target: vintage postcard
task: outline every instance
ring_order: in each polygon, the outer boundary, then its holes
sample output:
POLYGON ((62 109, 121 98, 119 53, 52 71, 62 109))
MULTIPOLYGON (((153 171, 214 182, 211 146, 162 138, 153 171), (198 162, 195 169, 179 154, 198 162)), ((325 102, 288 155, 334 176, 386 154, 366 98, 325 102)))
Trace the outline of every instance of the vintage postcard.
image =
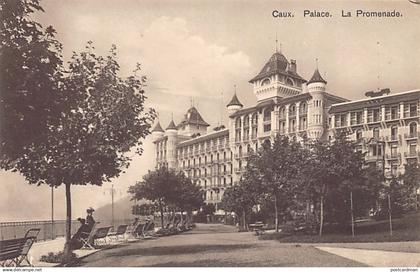
POLYGON ((0 265, 4 268, 29 266, 37 268, 68 267, 79 269, 86 267, 296 267, 304 269, 311 267, 381 267, 388 271, 417 271, 420 261, 420 0, 345 1, 299 0, 272 1, 230 0, 0 0, 1 35, 0 58, 0 177, 3 187, 0 193, 0 265))

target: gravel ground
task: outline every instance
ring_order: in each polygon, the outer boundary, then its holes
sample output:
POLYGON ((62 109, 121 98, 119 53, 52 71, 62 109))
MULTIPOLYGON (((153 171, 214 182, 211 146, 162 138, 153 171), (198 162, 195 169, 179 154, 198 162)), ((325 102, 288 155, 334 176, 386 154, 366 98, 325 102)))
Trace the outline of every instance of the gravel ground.
POLYGON ((317 244, 312 245, 316 246, 337 247, 344 248, 367 249, 372 250, 380 250, 398 252, 416 253, 420 253, 420 241, 408 241, 404 242, 390 242, 368 243, 343 243, 337 244, 333 243, 317 244))
POLYGON ((169 267, 173 266, 200 267, 218 267, 227 266, 231 267, 244 266, 282 266, 286 267, 293 266, 364 266, 363 264, 319 250, 310 245, 281 244, 277 241, 260 241, 251 233, 237 233, 233 227, 221 225, 200 224, 195 230, 183 234, 150 240, 140 241, 119 246, 114 248, 101 251, 83 259, 79 265, 84 266, 102 267, 113 266, 148 266, 169 267))

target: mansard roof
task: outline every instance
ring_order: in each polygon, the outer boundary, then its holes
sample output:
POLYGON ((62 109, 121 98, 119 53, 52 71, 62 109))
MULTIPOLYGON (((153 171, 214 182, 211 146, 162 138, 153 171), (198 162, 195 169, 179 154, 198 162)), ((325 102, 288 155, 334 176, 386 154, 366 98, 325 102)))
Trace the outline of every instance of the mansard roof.
POLYGON ((240 106, 242 107, 243 105, 239 100, 237 97, 236 92, 235 93, 231 100, 227 105, 227 107, 235 105, 240 106))
POLYGON ((259 74, 250 80, 249 82, 252 83, 256 81, 272 75, 278 74, 282 74, 297 79, 301 80, 302 82, 306 82, 306 80, 304 79, 294 71, 293 71, 289 69, 288 68, 290 64, 286 58, 283 54, 279 52, 275 52, 270 58, 259 73, 259 74))
POLYGON ((324 80, 320 74, 318 68, 314 71, 313 77, 312 75, 311 79, 310 79, 307 84, 318 82, 320 82, 325 84, 328 82, 324 80))
POLYGON ((199 136, 195 138, 186 140, 181 142, 177 145, 177 148, 193 145, 193 144, 205 142, 205 141, 217 138, 229 136, 229 129, 224 129, 222 130, 221 130, 213 132, 203 135, 199 136))
POLYGON ((364 108, 375 107, 382 105, 399 104, 400 102, 411 101, 418 101, 420 94, 420 89, 416 89, 418 90, 414 90, 398 93, 376 97, 362 99, 354 101, 350 101, 334 104, 331 107, 329 111, 330 114, 350 111, 353 110, 359 110, 364 108))
POLYGON ((187 112, 184 116, 184 118, 178 126, 178 127, 182 127, 189 124, 196 125, 207 126, 205 127, 210 126, 207 122, 205 122, 200 114, 197 109, 193 106, 187 111, 187 112))

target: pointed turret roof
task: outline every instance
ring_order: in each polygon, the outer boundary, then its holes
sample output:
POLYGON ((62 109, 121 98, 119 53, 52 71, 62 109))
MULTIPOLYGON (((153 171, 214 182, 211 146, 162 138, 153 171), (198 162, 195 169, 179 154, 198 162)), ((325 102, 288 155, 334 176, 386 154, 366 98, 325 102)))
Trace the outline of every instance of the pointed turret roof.
POLYGON ((174 119, 172 119, 167 128, 165 129, 167 130, 171 130, 169 129, 176 130, 177 130, 177 128, 173 120, 174 119))
POLYGON ((276 74, 281 74, 292 77, 296 79, 303 80, 301 81, 306 82, 306 80, 304 79, 294 71, 287 69, 290 64, 286 58, 283 54, 279 52, 275 52, 270 58, 259 73, 259 74, 249 81, 251 83, 260 79, 276 74))
POLYGON ((318 82, 320 82, 325 84, 328 82, 324 80, 320 74, 318 68, 317 68, 314 73, 310 80, 309 80, 307 84, 318 82))
POLYGON ((159 121, 158 120, 152 131, 153 132, 164 132, 164 131, 161 126, 159 121))
POLYGON ((234 95, 231 100, 227 105, 227 107, 235 105, 243 107, 243 105, 239 100, 237 97, 236 93, 235 91, 234 95))
POLYGON ((211 126, 206 122, 205 122, 200 114, 197 109, 193 106, 185 113, 184 118, 178 126, 179 127, 184 126, 188 124, 206 126, 211 126))

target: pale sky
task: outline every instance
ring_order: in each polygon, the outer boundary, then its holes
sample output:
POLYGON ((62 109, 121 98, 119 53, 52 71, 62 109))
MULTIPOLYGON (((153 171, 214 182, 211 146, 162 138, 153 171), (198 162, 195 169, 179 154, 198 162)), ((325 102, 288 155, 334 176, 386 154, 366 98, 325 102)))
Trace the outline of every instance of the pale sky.
MULTIPOLYGON (((389 87, 393 93, 420 88, 420 5, 411 4, 408 0, 392 1, 201 1, 69 0, 42 0, 41 4, 46 11, 36 17, 44 26, 51 25, 58 31, 58 39, 63 43, 65 60, 69 58, 73 51, 80 51, 89 39, 93 41, 98 53, 105 54, 113 43, 117 46, 122 75, 127 75, 134 69, 137 62, 141 63, 145 74, 149 79, 147 88, 148 104, 158 110, 162 127, 168 126, 172 113, 177 124, 190 105, 191 97, 205 120, 214 126, 220 122, 221 116, 226 124, 227 117, 223 107, 231 99, 235 83, 239 99, 247 106, 255 105, 256 100, 248 80, 257 74, 275 50, 276 32, 283 54, 289 59, 296 59, 299 74, 306 79, 310 78, 315 68, 315 59, 319 58, 319 70, 328 83, 327 88, 328 92, 351 99, 363 98, 365 91, 389 87), (400 18, 341 18, 341 10, 355 12, 358 8, 367 11, 399 11, 404 15, 400 18), (303 18, 303 9, 331 12, 333 18, 303 18), (294 18, 273 18, 271 14, 274 9, 281 11, 289 11, 294 14, 294 18)), ((0 199, 0 221, 50 219, 50 189, 27 184, 19 174, 0 172, 0 178, 5 186, 0 199), (9 205, 18 201, 19 205, 9 205)), ((73 192, 73 217, 83 216, 85 208, 89 206, 98 207, 110 201, 110 183, 100 187, 93 186, 77 187, 73 192)), ((127 188, 142 176, 149 169, 153 168, 151 143, 147 140, 143 157, 133 156, 133 162, 127 172, 113 182, 119 198, 126 194, 127 188)), ((65 204, 63 189, 59 187, 55 195, 55 218, 64 218, 65 204)))

